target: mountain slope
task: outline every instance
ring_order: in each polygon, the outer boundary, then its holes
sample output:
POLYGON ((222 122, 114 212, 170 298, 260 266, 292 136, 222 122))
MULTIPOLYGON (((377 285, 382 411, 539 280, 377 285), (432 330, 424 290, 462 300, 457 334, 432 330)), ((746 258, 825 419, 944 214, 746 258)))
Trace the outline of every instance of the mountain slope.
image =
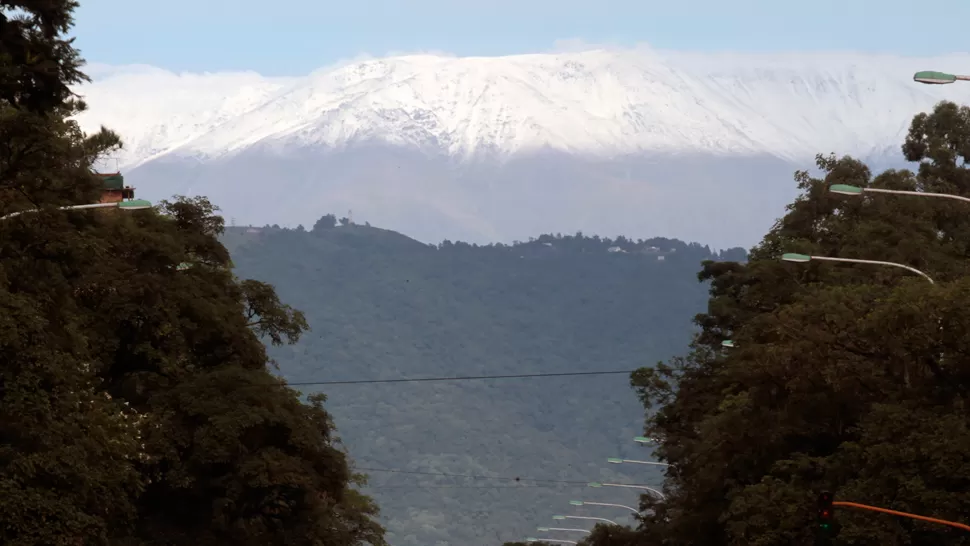
POLYGON ((95 71, 96 81, 79 89, 92 108, 79 119, 86 129, 103 123, 119 131, 131 148, 118 158, 122 165, 133 165, 165 153, 209 159, 235 153, 257 144, 277 149, 311 146, 334 149, 360 142, 380 142, 463 158, 519 153, 547 149, 605 157, 644 152, 702 152, 722 154, 768 154, 801 161, 822 150, 867 155, 895 147, 911 116, 944 98, 959 100, 970 97, 970 88, 961 85, 932 87, 912 83, 913 71, 969 65, 970 54, 930 59, 851 54, 711 55, 641 50, 595 51, 486 58, 461 58, 421 55, 363 61, 297 78, 271 80, 251 73, 233 74, 177 75, 146 67, 95 71))
MULTIPOLYGON (((273 282, 282 299, 305 311, 312 330, 296 345, 270 349, 289 382, 340 381, 594 371, 631 370, 682 352, 690 336, 692 315, 703 309, 707 288, 695 279, 700 260, 713 257, 743 259, 743 250, 715 256, 707 248, 674 240, 612 241, 588 237, 546 237, 510 247, 475 247, 465 244, 424 245, 391 232, 365 226, 346 226, 311 232, 262 228, 258 234, 231 227, 224 238, 230 248, 237 276, 273 282), (609 252, 614 245, 628 252, 609 252)), ((625 490, 589 490, 584 484, 593 480, 658 484, 657 469, 606 465, 606 457, 649 458, 649 453, 631 441, 641 430, 642 410, 625 374, 599 376, 374 384, 302 385, 304 392, 322 391, 351 457, 370 478, 368 490, 379 503, 393 546, 497 544, 526 536, 574 499, 635 505, 637 493, 625 490)))

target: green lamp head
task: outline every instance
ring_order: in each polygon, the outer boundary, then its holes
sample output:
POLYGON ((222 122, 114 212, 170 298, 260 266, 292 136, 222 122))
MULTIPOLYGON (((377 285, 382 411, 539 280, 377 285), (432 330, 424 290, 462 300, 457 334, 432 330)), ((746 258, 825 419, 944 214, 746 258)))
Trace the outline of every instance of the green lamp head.
POLYGON ((845 195, 850 195, 855 196, 860 195, 864 192, 863 188, 856 186, 841 184, 835 184, 829 187, 829 192, 845 195))
POLYGON ((914 74, 914 81, 925 84, 937 85, 944 84, 953 84, 957 79, 955 75, 947 73, 935 71, 921 71, 914 74))
POLYGON ((140 210, 145 209, 152 208, 152 205, 150 201, 139 199, 133 199, 135 200, 122 201, 118 203, 118 208, 125 210, 140 210))
POLYGON ((793 253, 784 253, 781 260, 790 262, 803 263, 811 261, 811 256, 803 254, 793 253))

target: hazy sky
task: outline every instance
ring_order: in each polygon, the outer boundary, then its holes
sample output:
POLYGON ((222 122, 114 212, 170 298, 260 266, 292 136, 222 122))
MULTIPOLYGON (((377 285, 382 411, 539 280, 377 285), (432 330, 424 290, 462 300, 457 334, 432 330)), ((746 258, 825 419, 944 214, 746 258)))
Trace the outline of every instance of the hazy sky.
POLYGON ((626 45, 645 43, 664 49, 764 51, 809 50, 849 50, 924 55, 968 51, 966 28, 970 21, 970 0, 716 0, 487 0, 479 3, 462 0, 351 0, 337 3, 325 0, 82 0, 75 30, 82 53, 91 62, 114 64, 143 63, 174 70, 203 71, 251 69, 267 75, 298 75, 362 54, 382 55, 392 52, 440 51, 463 55, 494 55, 551 50, 560 39, 626 45))

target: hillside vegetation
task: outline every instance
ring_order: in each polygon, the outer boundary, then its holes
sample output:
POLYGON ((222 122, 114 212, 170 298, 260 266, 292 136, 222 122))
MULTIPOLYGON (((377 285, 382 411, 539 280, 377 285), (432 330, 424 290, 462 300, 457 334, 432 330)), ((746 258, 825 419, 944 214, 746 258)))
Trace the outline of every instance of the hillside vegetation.
MULTIPOLYGON (((691 336, 693 315, 702 310, 708 291, 695 274, 703 259, 744 259, 743 250, 715 253, 703 246, 665 239, 637 241, 551 235, 512 245, 477 246, 447 242, 432 247, 394 232, 363 225, 340 225, 328 214, 313 229, 229 228, 222 239, 232 253, 237 275, 274 284, 281 298, 304 311, 311 329, 298 344, 270 349, 290 383, 636 369, 683 351, 691 336)), ((627 374, 601 376, 313 386, 297 386, 307 392, 322 392, 350 454, 360 468, 503 477, 495 480, 365 471, 393 545, 472 544, 520 540, 574 499, 636 501, 636 495, 625 490, 592 490, 582 485, 589 480, 651 481, 651 470, 622 474, 604 459, 613 456, 647 456, 631 439, 642 432, 641 411, 627 374), (579 481, 573 484, 539 483, 530 479, 579 481)))

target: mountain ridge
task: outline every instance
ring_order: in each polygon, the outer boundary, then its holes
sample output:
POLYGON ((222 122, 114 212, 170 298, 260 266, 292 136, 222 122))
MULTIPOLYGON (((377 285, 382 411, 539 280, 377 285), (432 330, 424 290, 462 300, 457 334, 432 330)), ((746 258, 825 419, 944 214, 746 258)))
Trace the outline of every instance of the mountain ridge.
MULTIPOLYGON (((691 337, 693 315, 705 308, 708 286, 696 278, 701 260, 744 260, 743 249, 715 252, 705 245, 658 237, 641 240, 533 233, 532 241, 512 245, 422 244, 396 231, 363 225, 335 226, 335 215, 304 229, 228 227, 220 238, 230 251, 236 276, 273 283, 281 299, 304 311, 311 329, 296 344, 268 348, 282 376, 292 383, 632 370, 681 353, 691 337)), ((658 484, 663 479, 659 468, 606 464, 607 457, 642 459, 650 449, 631 440, 642 433, 642 409, 626 374, 534 378, 296 386, 305 394, 324 393, 339 436, 358 469, 369 476, 364 491, 377 500, 390 543, 399 546, 443 544, 499 544, 525 535, 556 511, 568 508, 569 498, 636 505, 637 492, 588 489, 587 482, 658 484)))
POLYGON ((913 115, 944 99, 964 100, 970 93, 960 85, 932 87, 911 82, 913 71, 967 64, 970 55, 924 58, 853 54, 751 54, 664 52, 643 48, 635 50, 597 50, 498 57, 453 57, 437 55, 406 55, 351 63, 296 78, 267 78, 254 73, 176 74, 152 67, 94 67, 94 82, 77 89, 91 107, 77 119, 86 130, 103 124, 118 131, 129 147, 115 158, 118 165, 131 168, 166 155, 209 161, 236 155, 255 146, 280 151, 296 147, 335 149, 373 141, 469 160, 481 156, 500 158, 546 149, 601 158, 624 154, 701 152, 719 155, 771 155, 790 161, 803 161, 819 152, 849 153, 861 156, 884 155, 899 144, 913 115))

